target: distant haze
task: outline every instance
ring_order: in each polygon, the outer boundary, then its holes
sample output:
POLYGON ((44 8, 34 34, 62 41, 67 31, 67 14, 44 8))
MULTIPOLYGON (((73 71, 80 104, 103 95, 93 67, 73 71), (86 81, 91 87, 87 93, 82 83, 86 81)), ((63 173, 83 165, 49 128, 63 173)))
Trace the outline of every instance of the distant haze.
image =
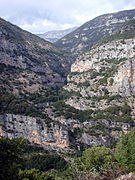
POLYGON ((60 39, 69 33, 75 30, 77 27, 73 27, 75 28, 64 29, 66 30, 61 30, 49 31, 45 33, 41 34, 37 34, 38 36, 46 40, 51 42, 55 42, 59 39, 60 39))
POLYGON ((95 1, 87 0, 25 0, 21 1, 17 0, 0 0, 0 17, 1 17, 19 26, 24 29, 37 34, 38 33, 43 33, 48 31, 71 28, 77 26, 79 26, 97 16, 102 14, 109 13, 122 10, 130 9, 134 9, 135 7, 135 1, 133 0, 94 0, 95 1))

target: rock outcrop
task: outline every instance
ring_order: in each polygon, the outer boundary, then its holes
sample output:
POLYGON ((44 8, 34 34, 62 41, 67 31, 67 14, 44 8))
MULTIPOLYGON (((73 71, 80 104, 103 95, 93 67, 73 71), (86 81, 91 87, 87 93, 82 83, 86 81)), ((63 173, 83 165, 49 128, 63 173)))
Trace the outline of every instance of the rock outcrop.
POLYGON ((61 149, 65 148, 69 146, 69 139, 68 130, 64 127, 52 122, 53 123, 48 124, 44 119, 31 117, 27 116, 16 115, 10 114, 6 114, 4 115, 0 115, 0 136, 5 136, 12 139, 12 138, 16 138, 21 137, 28 139, 31 142, 42 146, 48 149, 61 149))
POLYGON ((64 117, 58 118, 57 117, 57 121, 48 122, 44 119, 27 116, 10 114, 3 114, 5 115, 0 115, 0 136, 4 136, 9 138, 11 138, 9 139, 22 137, 29 140, 30 142, 44 147, 45 149, 61 151, 63 148, 63 152, 68 150, 70 145, 76 148, 87 146, 100 145, 111 145, 111 144, 119 139, 123 133, 127 133, 131 128, 131 127, 128 123, 116 122, 109 122, 105 120, 101 121, 91 122, 85 122, 81 124, 80 124, 76 121, 71 119, 69 124, 68 120, 64 121, 64 117), (101 125, 102 124, 107 129, 106 134, 102 134, 102 131, 96 129, 96 134, 92 134, 95 132, 91 129, 93 129, 97 126, 101 125), (75 132, 78 128, 83 129, 83 133, 75 135, 75 132), (60 119, 63 119, 63 122, 60 122, 60 119))
POLYGON ((69 73, 67 80, 67 85, 63 88, 70 93, 70 96, 65 100, 65 104, 78 110, 77 112, 81 112, 80 115, 84 112, 88 116, 82 116, 82 122, 79 128, 78 133, 78 137, 77 141, 89 145, 101 145, 112 144, 117 141, 122 134, 127 132, 131 130, 134 125, 135 119, 135 107, 134 103, 135 85, 135 44, 134 29, 125 29, 122 33, 113 35, 108 40, 97 44, 93 48, 77 58, 77 60, 72 64, 71 69, 71 73, 69 73), (124 35, 126 31, 128 37, 124 35))
POLYGON ((135 93, 135 58, 134 60, 135 54, 135 39, 133 38, 131 39, 127 39, 123 41, 121 40, 112 41, 104 44, 95 46, 92 50, 79 57, 72 66, 71 69, 71 73, 68 77, 68 82, 69 82, 65 88, 69 91, 73 90, 74 91, 79 91, 80 93, 83 97, 94 96, 99 96, 104 95, 106 88, 106 93, 111 93, 111 95, 114 95, 129 96, 133 93, 135 93))

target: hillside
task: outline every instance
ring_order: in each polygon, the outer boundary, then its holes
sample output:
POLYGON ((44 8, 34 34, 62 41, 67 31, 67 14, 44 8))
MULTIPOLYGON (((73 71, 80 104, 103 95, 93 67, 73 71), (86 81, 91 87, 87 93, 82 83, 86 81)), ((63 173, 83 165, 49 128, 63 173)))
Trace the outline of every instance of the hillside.
POLYGON ((78 27, 73 27, 75 28, 64 29, 66 30, 61 30, 49 31, 45 33, 41 34, 38 34, 36 35, 48 41, 53 43, 60 39, 66 35, 70 33, 76 29, 78 27))
POLYGON ((70 52, 74 54, 79 53, 79 54, 87 51, 88 50, 99 41, 104 37, 112 35, 117 29, 119 26, 123 25, 124 22, 133 19, 135 16, 135 10, 126 10, 128 11, 123 11, 115 13, 108 14, 102 15, 91 20, 84 24, 73 32, 72 32, 59 40, 55 43, 56 46, 62 49, 70 52))
POLYGON ((71 72, 68 76, 68 82, 64 89, 73 94, 65 101, 66 105, 70 105, 70 109, 72 107, 84 113, 81 120, 83 125, 79 130, 79 142, 84 142, 89 145, 98 144, 99 146, 101 142, 108 143, 110 140, 115 141, 123 133, 129 132, 134 125, 135 111, 135 77, 135 59, 134 61, 135 53, 135 21, 129 21, 124 24, 122 28, 115 34, 103 40, 97 44, 89 51, 80 56, 71 67, 71 72))
POLYGON ((17 92, 21 89, 21 92, 26 91, 33 92, 38 90, 42 88, 42 86, 60 86, 64 84, 65 78, 68 71, 69 73, 70 66, 72 62, 72 58, 65 54, 50 43, 30 33, 23 30, 16 26, 9 23, 2 19, 0 19, 0 57, 1 71, 0 69, 1 77, 0 75, 1 81, 1 87, 5 87, 6 89, 10 89, 17 92))
POLYGON ((64 53, 58 49, 50 43, 28 32, 23 30, 16 26, 0 18, 0 135, 10 137, 8 138, 24 137, 32 142, 43 145, 48 147, 53 146, 59 148, 67 147, 69 145, 69 141, 68 130, 62 125, 60 125, 49 117, 47 107, 51 105, 49 104, 58 100, 58 89, 65 84, 66 80, 67 73, 69 72, 71 64, 73 60, 69 55, 64 53))

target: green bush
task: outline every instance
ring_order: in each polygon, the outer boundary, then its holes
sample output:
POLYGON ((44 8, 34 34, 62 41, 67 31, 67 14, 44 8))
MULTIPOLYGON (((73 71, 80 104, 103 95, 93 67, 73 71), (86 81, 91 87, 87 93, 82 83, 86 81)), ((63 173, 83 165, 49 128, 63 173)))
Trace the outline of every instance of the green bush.
POLYGON ((32 168, 39 169, 41 171, 47 171, 51 169, 59 170, 60 171, 65 170, 67 166, 67 162, 60 156, 56 154, 48 155, 50 154, 42 155, 37 154, 39 155, 34 155, 29 158, 27 162, 27 168, 30 169, 34 169, 32 168))
POLYGON ((110 78, 110 81, 109 82, 111 87, 113 85, 114 79, 112 78, 110 78))
POLYGON ((112 164, 115 160, 114 156, 113 155, 113 154, 110 149, 103 146, 101 147, 93 147, 85 150, 83 154, 82 159, 84 163, 86 166, 87 170, 93 169, 97 169, 95 170, 99 171, 103 168, 107 168, 107 167, 112 165, 112 164))
POLYGON ((28 170, 20 171, 19 175, 19 179, 22 180, 56 180, 55 175, 55 173, 51 173, 51 172, 44 173, 36 169, 30 169, 32 170, 28 170))
POLYGON ((116 147, 116 151, 115 156, 117 160, 121 165, 123 167, 130 171, 134 171, 135 169, 135 127, 132 131, 124 135, 123 136, 120 141, 117 145, 116 147))
POLYGON ((76 119, 77 119, 81 122, 90 121, 90 119, 92 119, 91 115, 93 112, 93 110, 92 109, 86 110, 85 111, 76 109, 73 107, 64 103, 63 101, 59 101, 55 103, 54 104, 55 112, 56 116, 63 116, 67 119, 71 118, 76 119))
POLYGON ((0 138, 0 180, 10 180, 12 179, 17 180, 18 178, 19 169, 22 168, 23 164, 22 152, 24 145, 24 139, 20 138, 12 140, 11 140, 7 138, 0 138))

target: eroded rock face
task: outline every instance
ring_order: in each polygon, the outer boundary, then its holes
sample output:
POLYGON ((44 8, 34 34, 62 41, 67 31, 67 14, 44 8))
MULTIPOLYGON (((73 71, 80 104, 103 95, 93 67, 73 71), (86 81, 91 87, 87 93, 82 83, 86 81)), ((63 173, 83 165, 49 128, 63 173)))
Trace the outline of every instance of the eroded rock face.
POLYGON ((102 65, 106 66, 103 63, 104 58, 105 59, 108 60, 111 64, 112 59, 118 59, 118 60, 122 58, 130 59, 134 57, 135 55, 135 48, 134 50, 135 43, 135 39, 127 39, 123 41, 121 40, 117 40, 102 44, 103 45, 98 45, 94 47, 89 51, 83 55, 78 58, 72 66, 71 68, 71 72, 82 72, 87 71, 91 69, 95 69, 98 71, 104 66, 102 65))
POLYGON ((134 180, 135 178, 135 173, 128 173, 130 174, 123 175, 121 176, 114 180, 134 180))
POLYGON ((73 124, 72 128, 68 121, 67 124, 63 123, 64 127, 63 125, 59 123, 59 126, 56 121, 48 123, 43 119, 26 116, 9 114, 4 114, 6 115, 0 115, 0 136, 4 136, 10 138, 10 139, 15 138, 22 137, 27 139, 31 142, 39 145, 44 147, 45 149, 54 150, 61 150, 68 149, 69 145, 72 145, 77 148, 79 144, 84 144, 84 146, 90 146, 97 145, 95 146, 104 145, 111 145, 111 143, 116 141, 120 138, 123 133, 127 133, 131 128, 131 126, 127 123, 113 122, 109 122, 105 120, 92 122, 86 122, 81 124, 77 126, 74 125, 75 121, 75 119, 73 124), (108 129, 107 133, 103 135, 101 131, 97 130, 96 131, 96 135, 92 135, 92 132, 90 132, 90 128, 91 130, 94 128, 99 124, 101 124, 108 129), (76 137, 70 137, 69 130, 72 130, 73 135, 76 128, 79 128, 84 129, 84 133, 83 133, 76 137), (72 138, 74 138, 74 141, 71 141, 72 138), (117 129, 121 129, 122 130, 117 130, 117 129))
POLYGON ((116 122, 110 121, 103 119, 101 120, 92 121, 88 122, 84 122, 81 126, 81 127, 84 131, 76 141, 80 143, 84 144, 88 146, 93 146, 93 145, 97 146, 106 145, 110 145, 114 142, 118 141, 118 139, 123 135, 121 134, 125 134, 131 130, 132 126, 130 124, 121 122, 116 122), (98 128, 96 129, 97 126, 103 127, 107 130, 104 134, 101 129, 99 130, 98 128))
POLYGON ((107 93, 108 91, 108 94, 115 95, 120 95, 124 97, 132 95, 135 91, 135 58, 134 60, 135 52, 135 39, 126 39, 128 40, 124 40, 124 44, 121 40, 109 42, 105 44, 101 45, 98 45, 95 47, 90 51, 79 57, 72 66, 71 69, 71 73, 68 77, 68 84, 64 88, 69 91, 72 91, 79 92, 82 96, 83 97, 102 96, 106 93, 104 92, 105 88, 107 93))
POLYGON ((4 115, 0 115, 0 125, 1 123, 0 130, 0 136, 5 136, 11 138, 11 139, 14 138, 22 137, 27 139, 31 142, 36 144, 41 145, 46 148, 55 149, 61 148, 65 148, 69 146, 69 139, 68 130, 62 126, 58 125, 54 123, 47 124, 44 119, 36 118, 27 116, 15 115, 10 114, 6 114, 4 115))
POLYGON ((89 51, 80 56, 71 67, 71 73, 68 75, 67 84, 64 89, 71 93, 71 96, 65 100, 65 103, 76 109, 85 113, 91 113, 84 121, 80 126, 81 131, 78 132, 77 142, 82 143, 89 146, 98 145, 108 145, 112 144, 120 138, 122 134, 130 131, 134 125, 135 109, 134 101, 135 87, 135 46, 135 38, 131 38, 129 39, 125 39, 115 40, 109 41, 103 44, 98 44, 89 51))

